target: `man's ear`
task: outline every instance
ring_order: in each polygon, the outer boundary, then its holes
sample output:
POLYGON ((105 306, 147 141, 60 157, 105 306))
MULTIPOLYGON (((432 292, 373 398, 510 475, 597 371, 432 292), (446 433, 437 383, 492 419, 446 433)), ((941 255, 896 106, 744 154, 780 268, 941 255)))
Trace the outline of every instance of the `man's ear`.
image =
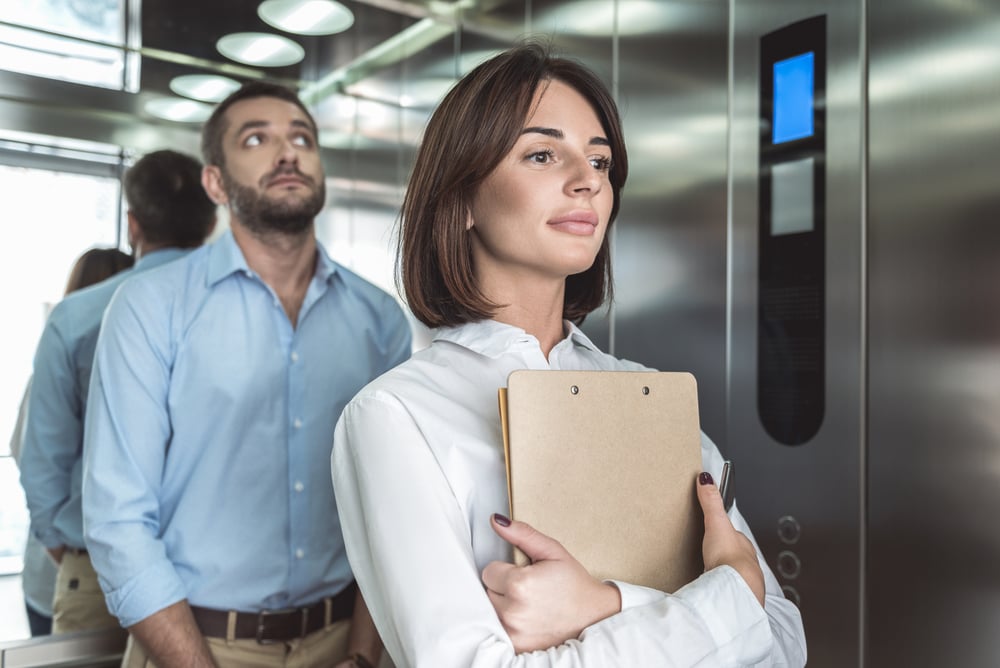
POLYGON ((133 251, 142 245, 143 241, 144 241, 142 229, 131 210, 126 212, 127 220, 127 226, 128 242, 133 251))
POLYGON ((471 230, 474 225, 474 220, 472 216, 471 211, 468 211, 466 219, 465 226, 466 231, 471 230))
POLYGON ((221 170, 218 166, 212 165, 205 165, 202 171, 202 184, 206 192, 211 200, 218 205, 224 205, 228 204, 228 199, 222 181, 221 170))

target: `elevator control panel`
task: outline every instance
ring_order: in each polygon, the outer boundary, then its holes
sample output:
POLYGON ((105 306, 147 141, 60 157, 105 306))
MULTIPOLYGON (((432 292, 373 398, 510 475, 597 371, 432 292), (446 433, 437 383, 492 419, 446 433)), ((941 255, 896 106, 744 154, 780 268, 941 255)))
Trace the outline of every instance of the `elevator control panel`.
POLYGON ((776 442, 790 446, 803 445, 817 433, 823 421, 825 398, 825 180, 826 16, 820 15, 791 24, 760 37, 760 108, 758 216, 759 225, 757 355, 757 409, 763 427, 776 442))

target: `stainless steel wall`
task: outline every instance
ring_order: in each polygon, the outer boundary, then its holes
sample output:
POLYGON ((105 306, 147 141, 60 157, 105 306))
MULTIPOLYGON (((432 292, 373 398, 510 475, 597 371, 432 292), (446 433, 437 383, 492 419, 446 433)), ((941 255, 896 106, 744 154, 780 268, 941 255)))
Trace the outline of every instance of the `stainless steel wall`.
POLYGON ((864 220, 863 197, 863 13, 861 3, 824 0, 791 3, 774 0, 735 0, 732 4, 732 50, 730 244, 731 331, 728 436, 730 450, 738 468, 737 503, 750 522, 766 557, 793 601, 799 599, 806 629, 811 667, 858 666, 862 652, 864 551, 864 380, 862 335, 864 311, 862 271, 864 220), (826 167, 826 396, 824 417, 818 433, 803 445, 791 447, 777 443, 764 431, 757 409, 757 334, 758 170, 760 37, 792 23, 819 14, 827 15, 826 167), (800 530, 778 532, 795 525, 800 530))
POLYGON ((869 434, 868 540, 869 666, 1000 666, 1000 534, 991 522, 1000 509, 1000 224, 1000 5, 993 1, 871 0, 868 4, 869 42, 869 208, 868 255, 869 434))

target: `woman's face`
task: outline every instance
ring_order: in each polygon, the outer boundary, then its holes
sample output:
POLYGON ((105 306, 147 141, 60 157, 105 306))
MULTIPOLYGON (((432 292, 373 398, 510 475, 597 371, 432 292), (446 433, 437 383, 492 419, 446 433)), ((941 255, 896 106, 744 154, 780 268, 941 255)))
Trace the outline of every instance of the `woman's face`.
POLYGON ((526 281, 559 279, 587 270, 593 263, 605 234, 613 203, 613 192, 608 177, 612 157, 609 143, 597 115, 585 98, 569 85, 554 80, 540 84, 535 93, 528 119, 516 144, 481 185, 474 199, 470 218, 473 259, 478 284, 489 292, 491 286, 518 284, 526 281))

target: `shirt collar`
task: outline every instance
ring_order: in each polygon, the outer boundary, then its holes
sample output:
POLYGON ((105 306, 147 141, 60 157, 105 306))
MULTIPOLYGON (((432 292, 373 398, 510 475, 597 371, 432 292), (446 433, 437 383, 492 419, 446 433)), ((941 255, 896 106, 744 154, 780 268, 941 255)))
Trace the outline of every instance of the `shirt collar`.
POLYGON ((192 249, 172 247, 167 248, 162 248, 142 255, 134 264, 134 268, 145 270, 164 264, 180 257, 188 253, 192 249))
MULTIPOLYGON (((447 341, 491 358, 497 358, 516 346, 528 343, 538 346, 537 339, 521 328, 491 320, 484 320, 451 327, 440 328, 433 339, 447 341)), ((572 345, 579 346, 600 353, 599 349, 576 325, 569 321, 564 321, 564 326, 569 334, 557 344, 556 348, 572 345)))
MULTIPOLYGON (((238 272, 248 275, 255 275, 248 265, 242 251, 236 242, 231 230, 227 230, 212 244, 209 250, 209 266, 207 278, 208 285, 213 285, 232 274, 238 272)), ((317 263, 313 278, 325 283, 329 283, 337 272, 337 264, 331 259, 322 243, 317 238, 317 263)))

